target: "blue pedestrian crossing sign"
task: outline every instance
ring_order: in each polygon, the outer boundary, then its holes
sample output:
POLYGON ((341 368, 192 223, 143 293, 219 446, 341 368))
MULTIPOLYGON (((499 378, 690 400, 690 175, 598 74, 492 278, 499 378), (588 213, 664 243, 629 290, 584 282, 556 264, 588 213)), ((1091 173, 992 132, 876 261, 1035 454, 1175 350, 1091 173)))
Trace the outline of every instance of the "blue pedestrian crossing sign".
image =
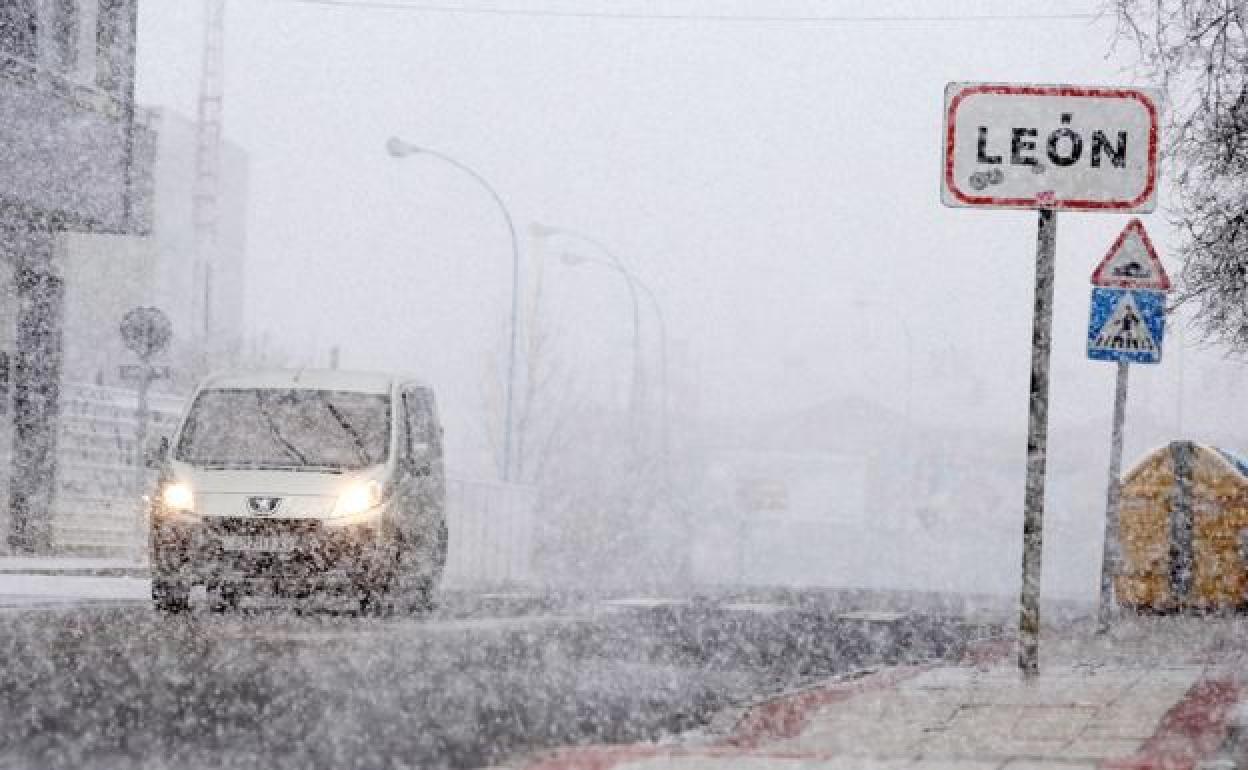
POLYGON ((1158 291, 1097 287, 1092 289, 1087 342, 1088 358, 1095 360, 1149 364, 1159 363, 1161 359, 1165 314, 1165 293, 1158 291))

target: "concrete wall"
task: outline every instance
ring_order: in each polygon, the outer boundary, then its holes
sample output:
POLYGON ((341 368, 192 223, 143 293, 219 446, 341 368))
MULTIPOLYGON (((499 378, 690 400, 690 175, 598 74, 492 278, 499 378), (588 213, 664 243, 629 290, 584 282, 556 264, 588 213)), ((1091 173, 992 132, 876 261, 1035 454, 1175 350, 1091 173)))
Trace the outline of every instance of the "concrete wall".
POLYGON ((154 239, 103 235, 67 234, 62 239, 61 257, 66 286, 64 325, 64 360, 63 377, 65 381, 115 386, 123 385, 118 370, 119 365, 137 362, 136 356, 125 347, 119 334, 119 325, 125 313, 135 306, 153 304, 154 273, 158 257, 154 239))
POLYGON ((11 25, 0 41, 0 261, 12 266, 16 290, 6 305, 12 312, 0 330, 0 344, 13 339, 12 394, 11 437, 0 437, 10 447, 7 545, 22 551, 44 551, 51 547, 51 504, 56 482, 57 431, 60 405, 63 315, 65 311, 63 261, 57 258, 66 231, 142 234, 151 230, 152 212, 151 168, 156 136, 133 104, 136 0, 53 3, 40 0, 3 6, 11 25))

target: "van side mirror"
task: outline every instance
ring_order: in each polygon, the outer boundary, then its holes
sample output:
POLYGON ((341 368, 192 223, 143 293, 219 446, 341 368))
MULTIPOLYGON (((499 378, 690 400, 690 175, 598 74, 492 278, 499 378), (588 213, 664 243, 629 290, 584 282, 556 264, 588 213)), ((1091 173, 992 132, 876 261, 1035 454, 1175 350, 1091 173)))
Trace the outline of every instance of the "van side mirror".
POLYGON ((170 442, 168 437, 162 435, 150 442, 144 450, 144 464, 147 469, 158 469, 164 465, 168 458, 170 450, 170 442))

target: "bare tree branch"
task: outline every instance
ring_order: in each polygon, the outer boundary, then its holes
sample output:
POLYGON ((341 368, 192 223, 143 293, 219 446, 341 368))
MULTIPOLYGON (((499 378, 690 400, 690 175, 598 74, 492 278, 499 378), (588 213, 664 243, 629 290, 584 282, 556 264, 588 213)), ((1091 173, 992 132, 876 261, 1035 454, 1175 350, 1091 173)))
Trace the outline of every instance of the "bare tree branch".
POLYGON ((1178 256, 1184 261, 1176 304, 1193 306, 1196 323, 1207 339, 1224 343, 1241 352, 1248 351, 1248 48, 1245 0, 1113 0, 1112 8, 1117 18, 1117 37, 1135 45, 1142 70, 1164 90, 1167 104, 1165 160, 1175 182, 1173 210, 1176 224, 1182 234, 1178 256))

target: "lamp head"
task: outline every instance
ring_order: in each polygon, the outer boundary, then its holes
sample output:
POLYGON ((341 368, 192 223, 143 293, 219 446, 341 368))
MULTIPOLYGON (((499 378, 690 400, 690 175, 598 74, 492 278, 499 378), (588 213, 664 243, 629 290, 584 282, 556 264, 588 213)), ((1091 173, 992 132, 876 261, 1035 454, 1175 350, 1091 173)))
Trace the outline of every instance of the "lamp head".
POLYGON ((419 147, 410 144, 397 137, 393 136, 386 141, 386 151, 392 156, 398 158, 418 152, 419 152, 419 147))
POLYGON ((539 239, 543 239, 551 237, 559 233, 559 229, 539 222, 533 222, 530 226, 530 232, 532 236, 539 239))

